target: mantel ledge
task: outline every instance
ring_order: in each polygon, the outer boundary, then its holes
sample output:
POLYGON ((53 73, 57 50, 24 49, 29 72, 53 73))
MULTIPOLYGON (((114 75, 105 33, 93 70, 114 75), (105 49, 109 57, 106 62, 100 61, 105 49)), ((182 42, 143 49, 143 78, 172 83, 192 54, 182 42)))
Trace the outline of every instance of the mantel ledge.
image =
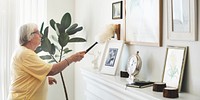
MULTIPOLYGON (((116 92, 111 94, 114 95, 120 96, 119 95, 123 98, 123 97, 130 98, 136 98, 142 100, 171 100, 168 98, 163 97, 163 93, 161 92, 156 92, 152 91, 152 87, 142 88, 138 88, 126 87, 125 84, 127 83, 126 78, 120 78, 119 76, 115 76, 103 74, 96 70, 89 68, 81 68, 81 72, 86 80, 87 80, 86 85, 87 83, 92 84, 90 83, 97 85, 99 84, 99 87, 97 88, 100 88, 100 83, 102 87, 103 85, 103 89, 108 90, 110 89, 116 92)), ((175 98, 175 100, 187 100, 191 99, 192 100, 200 100, 200 97, 192 95, 192 94, 182 92, 180 93, 178 98, 175 98)))

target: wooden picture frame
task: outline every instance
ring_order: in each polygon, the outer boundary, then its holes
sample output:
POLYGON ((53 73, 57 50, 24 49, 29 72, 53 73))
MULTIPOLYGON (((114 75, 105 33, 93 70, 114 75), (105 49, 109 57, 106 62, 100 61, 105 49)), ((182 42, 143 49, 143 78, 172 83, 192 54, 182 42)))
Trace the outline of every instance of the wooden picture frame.
POLYGON ((196 41, 197 39, 197 0, 169 0, 167 1, 168 3, 168 39, 171 40, 181 40, 192 41, 196 41))
POLYGON ((145 45, 154 46, 161 46, 162 44, 162 13, 163 5, 162 0, 136 0, 138 1, 130 0, 126 0, 125 3, 125 8, 126 6, 125 13, 125 18, 126 16, 125 23, 125 40, 127 44, 145 45))
POLYGON ((163 71, 162 82, 166 83, 166 86, 169 87, 177 88, 179 91, 180 93, 181 87, 183 74, 186 60, 187 52, 187 47, 170 46, 168 46, 166 50, 166 55, 164 69, 163 71))
POLYGON ((118 1, 120 2, 116 2, 112 3, 112 19, 122 19, 122 1, 118 1))
POLYGON ((109 40, 108 42, 107 40, 104 50, 103 55, 101 59, 100 68, 101 66, 100 72, 105 74, 114 75, 115 75, 116 71, 116 70, 118 66, 119 61, 123 47, 123 43, 124 45, 123 41, 117 40, 109 40))

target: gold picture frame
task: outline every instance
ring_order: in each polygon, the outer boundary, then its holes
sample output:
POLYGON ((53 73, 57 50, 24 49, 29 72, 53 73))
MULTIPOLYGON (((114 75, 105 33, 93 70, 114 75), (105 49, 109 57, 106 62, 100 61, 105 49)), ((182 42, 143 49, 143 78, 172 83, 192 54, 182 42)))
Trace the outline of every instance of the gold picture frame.
POLYGON ((162 16, 163 4, 163 0, 136 0, 138 1, 130 0, 125 0, 125 40, 127 44, 145 45, 152 46, 162 46, 162 16))
POLYGON ((182 81, 183 75, 186 60, 187 52, 187 48, 189 47, 185 46, 187 47, 173 46, 168 46, 166 50, 166 55, 164 69, 163 71, 162 82, 167 84, 166 85, 167 87, 171 87, 176 88, 179 90, 180 93, 182 81))

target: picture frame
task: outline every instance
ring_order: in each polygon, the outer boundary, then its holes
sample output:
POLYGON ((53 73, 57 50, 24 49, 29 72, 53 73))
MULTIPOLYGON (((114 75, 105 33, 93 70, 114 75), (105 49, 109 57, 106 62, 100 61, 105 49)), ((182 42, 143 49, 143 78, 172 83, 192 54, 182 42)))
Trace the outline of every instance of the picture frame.
POLYGON ((121 54, 123 47, 123 43, 124 45, 123 41, 119 40, 110 40, 106 42, 103 54, 101 59, 100 68, 101 66, 100 72, 105 74, 114 75, 115 75, 117 67, 118 67, 118 65, 121 54))
POLYGON ((186 59, 187 53, 187 48, 189 47, 185 46, 187 47, 173 46, 168 46, 166 50, 166 55, 164 67, 162 79, 163 84, 164 83, 166 83, 166 86, 169 87, 177 88, 180 93, 182 81, 183 75, 186 59))
POLYGON ((112 3, 112 19, 122 19, 122 1, 120 1, 112 3))
POLYGON ((192 41, 196 41, 197 39, 197 5, 197 0, 169 0, 167 1, 168 3, 168 37, 167 35, 168 40, 179 40, 192 41))
POLYGON ((163 9, 163 0, 136 0, 138 1, 130 0, 125 0, 125 40, 127 44, 143 45, 152 46, 162 46, 162 30, 163 30, 162 26, 163 20, 162 21, 163 9))

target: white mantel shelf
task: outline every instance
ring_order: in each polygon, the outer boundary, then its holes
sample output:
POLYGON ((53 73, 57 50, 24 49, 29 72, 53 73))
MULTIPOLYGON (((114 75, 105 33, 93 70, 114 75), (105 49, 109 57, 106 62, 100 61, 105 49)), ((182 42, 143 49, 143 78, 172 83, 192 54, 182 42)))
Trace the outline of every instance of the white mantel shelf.
MULTIPOLYGON (((126 88, 125 84, 127 83, 126 78, 120 78, 119 76, 115 76, 103 74, 98 71, 91 69, 86 68, 82 68, 81 71, 86 82, 86 88, 85 92, 87 100, 171 100, 173 99, 163 97, 163 93, 161 92, 156 92, 152 91, 152 87, 142 88, 138 88, 128 87, 126 88)), ((188 93, 179 93, 179 97, 172 100, 200 100, 200 97, 195 96, 188 93)))

